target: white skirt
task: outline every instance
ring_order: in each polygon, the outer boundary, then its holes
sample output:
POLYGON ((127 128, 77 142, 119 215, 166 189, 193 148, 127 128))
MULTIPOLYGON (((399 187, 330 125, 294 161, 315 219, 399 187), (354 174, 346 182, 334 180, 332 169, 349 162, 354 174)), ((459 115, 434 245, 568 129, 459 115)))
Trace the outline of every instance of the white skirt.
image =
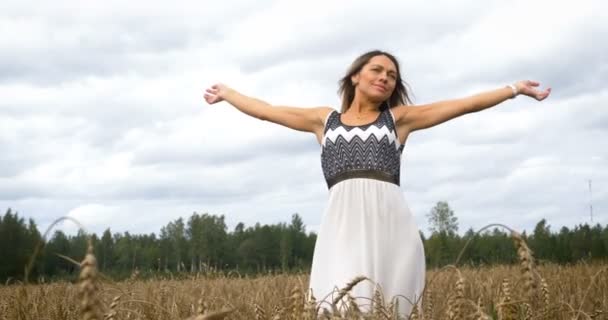
POLYGON ((310 281, 310 289, 322 308, 329 306, 340 289, 357 276, 366 276, 374 282, 364 281, 357 284, 350 292, 362 310, 369 311, 376 284, 380 288, 387 305, 393 297, 398 298, 399 311, 400 315, 409 315, 413 302, 418 301, 425 285, 425 262, 424 249, 418 229, 399 186, 388 182, 364 178, 354 178, 337 183, 329 191, 329 202, 325 210, 315 246, 310 281))

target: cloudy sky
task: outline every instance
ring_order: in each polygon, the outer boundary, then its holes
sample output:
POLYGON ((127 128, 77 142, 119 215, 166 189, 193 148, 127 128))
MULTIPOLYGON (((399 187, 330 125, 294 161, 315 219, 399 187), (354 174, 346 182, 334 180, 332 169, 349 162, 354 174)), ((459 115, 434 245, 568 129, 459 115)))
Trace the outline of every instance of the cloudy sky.
MULTIPOLYGON (((590 222, 589 203, 593 203, 594 223, 608 224, 608 6, 600 1, 445 1, 243 1, 198 1, 187 3, 128 1, 70 1, 36 2, 2 0, 0 8, 0 211, 10 207, 44 227, 65 214, 76 218, 91 231, 100 232, 109 227, 115 232, 152 233, 178 217, 188 218, 193 212, 225 215, 230 231, 240 220, 246 224, 288 222, 293 213, 300 213, 310 232, 318 229, 328 196, 321 169, 320 148, 313 135, 251 118, 226 103, 207 105, 201 97, 205 88, 220 81, 242 92, 277 105, 338 107, 337 82, 355 57, 373 48, 393 52, 401 62, 403 75, 413 91, 415 104, 463 97, 525 79, 539 80, 543 89, 550 85, 553 94, 542 103, 524 96, 411 135, 406 144, 402 165, 401 188, 421 230, 428 232, 427 214, 437 201, 448 201, 459 219, 461 231, 499 222, 520 230, 530 229, 544 217, 554 229, 590 222)), ((65 224, 61 228, 69 233, 74 228, 65 224)))

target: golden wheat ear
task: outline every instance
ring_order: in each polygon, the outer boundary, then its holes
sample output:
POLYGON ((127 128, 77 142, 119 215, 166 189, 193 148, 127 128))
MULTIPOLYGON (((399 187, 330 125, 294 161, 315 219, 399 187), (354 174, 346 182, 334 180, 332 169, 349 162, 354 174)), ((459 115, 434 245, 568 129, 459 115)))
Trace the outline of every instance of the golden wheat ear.
MULTIPOLYGON (((421 320, 423 319, 420 314, 417 304, 414 304, 411 312, 409 316, 408 320, 421 320)), ((398 309, 396 310, 395 310, 393 314, 394 318, 398 318, 398 309)))
POLYGON ((508 279, 504 278, 502 282, 499 297, 499 304, 497 305, 497 309, 498 319, 504 320, 511 319, 516 319, 516 309, 514 305, 511 300, 511 294, 510 283, 508 279))
POLYGON ((292 318, 294 319, 298 319, 303 312, 305 308, 305 300, 304 296, 303 291, 300 286, 294 286, 294 287, 291 292, 289 309, 291 310, 292 318))
POLYGON ((265 310, 262 306, 257 303, 254 303, 255 320, 265 320, 267 319, 265 310))
POLYGON ((475 313, 472 315, 475 320, 489 320, 491 319, 489 315, 488 315, 482 310, 484 310, 484 306, 481 297, 479 297, 476 304, 475 305, 475 313))
POLYGON ((116 318, 117 312, 117 308, 120 301, 122 295, 118 295, 114 297, 110 305, 110 307, 108 311, 104 316, 104 320, 117 320, 116 318))
POLYGON ((540 277, 541 281, 541 286, 542 300, 543 304, 540 311, 541 313, 541 318, 545 319, 548 317, 550 306, 550 294, 549 287, 544 277, 540 277))
POLYGON ((462 310, 461 310, 464 299, 464 279, 459 269, 455 268, 457 275, 457 280, 455 284, 455 291, 448 299, 448 308, 446 312, 447 319, 459 319, 463 318, 462 310))
POLYGON ((78 286, 81 303, 81 319, 86 320, 102 320, 102 306, 98 295, 99 291, 97 283, 97 261, 93 251, 92 241, 89 238, 87 252, 84 259, 81 263, 81 271, 79 277, 79 282, 78 286))
POLYGON ((518 232, 512 231, 511 236, 517 249, 517 254, 520 262, 522 278, 524 279, 524 283, 526 295, 528 303, 533 303, 535 300, 535 296, 537 288, 533 273, 533 258, 531 249, 527 245, 524 239, 518 232))
POLYGON ((315 296, 312 288, 310 288, 307 293, 305 309, 306 314, 308 319, 317 319, 318 317, 319 311, 319 307, 317 304, 317 300, 315 296))
POLYGON ((359 283, 365 280, 369 280, 367 277, 363 276, 358 276, 354 278, 350 281, 350 282, 346 284, 346 286, 341 289, 336 297, 332 302, 332 305, 337 305, 339 301, 341 301, 344 296, 349 292, 359 283))
POLYGON ((433 306, 433 292, 431 288, 425 286, 425 290, 424 297, 422 301, 423 309, 423 316, 426 317, 430 318, 432 316, 433 306))

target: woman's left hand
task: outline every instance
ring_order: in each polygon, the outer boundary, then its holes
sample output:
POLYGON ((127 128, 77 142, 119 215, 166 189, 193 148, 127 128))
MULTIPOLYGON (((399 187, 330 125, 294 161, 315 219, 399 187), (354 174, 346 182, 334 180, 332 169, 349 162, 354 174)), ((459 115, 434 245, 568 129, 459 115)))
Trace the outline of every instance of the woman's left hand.
POLYGON ((528 80, 518 81, 514 84, 517 89, 519 94, 525 95, 534 98, 539 101, 541 101, 548 97, 551 91, 550 87, 543 91, 534 88, 539 86, 539 82, 528 80))

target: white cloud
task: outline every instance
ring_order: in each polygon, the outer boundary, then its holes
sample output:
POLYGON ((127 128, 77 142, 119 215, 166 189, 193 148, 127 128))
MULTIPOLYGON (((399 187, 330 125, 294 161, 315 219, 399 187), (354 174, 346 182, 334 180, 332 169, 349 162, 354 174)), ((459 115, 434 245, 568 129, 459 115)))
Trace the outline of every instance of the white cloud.
POLYGON ((543 217, 554 227, 588 222, 588 179, 594 180, 593 201, 596 222, 608 223, 604 210, 608 205, 608 146, 604 138, 608 132, 608 92, 604 87, 608 77, 605 39, 608 28, 605 5, 596 0, 579 2, 521 1, 480 3, 472 1, 423 2, 355 1, 345 5, 338 2, 231 2, 230 6, 213 2, 176 4, 110 1, 102 3, 64 1, 35 4, 8 0, 0 5, 0 178, 0 207, 12 208, 46 226, 56 218, 69 213, 97 233, 109 227, 114 231, 155 232, 171 220, 197 212, 225 214, 229 225, 287 221, 297 211, 310 230, 317 230, 328 196, 320 165, 319 147, 314 136, 250 118, 225 103, 209 106, 201 100, 204 87, 222 81, 245 93, 272 103, 306 107, 328 105, 338 108, 337 81, 353 59, 362 52, 377 48, 396 53, 418 103, 466 96, 524 78, 538 79, 543 86, 553 86, 553 95, 541 103, 521 97, 489 110, 467 116, 409 136, 402 164, 402 189, 421 229, 427 231, 425 215, 436 202, 447 199, 461 221, 461 230, 498 221, 529 230, 543 217))

